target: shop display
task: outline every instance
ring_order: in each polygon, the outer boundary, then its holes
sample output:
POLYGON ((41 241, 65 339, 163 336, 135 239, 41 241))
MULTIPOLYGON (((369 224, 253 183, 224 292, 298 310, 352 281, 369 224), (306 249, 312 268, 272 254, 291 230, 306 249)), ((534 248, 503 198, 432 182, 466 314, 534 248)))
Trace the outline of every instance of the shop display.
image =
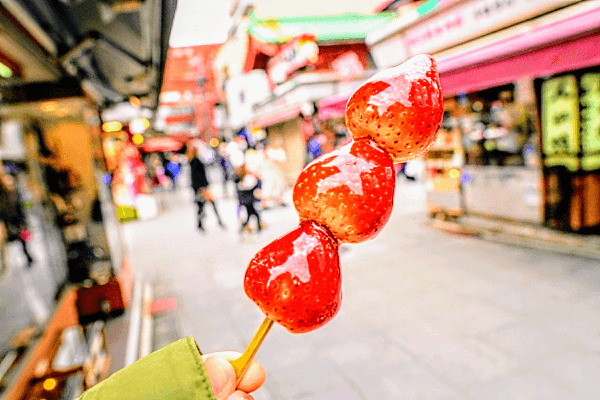
POLYGON ((98 283, 96 282, 90 286, 81 286, 77 288, 77 296, 76 305, 80 324, 84 325, 93 321, 100 320, 109 316, 116 316, 122 314, 125 309, 125 303, 123 298, 122 287, 118 280, 112 275, 107 282, 98 283))
POLYGON ((461 134, 456 113, 457 103, 455 98, 449 98, 445 100, 443 120, 436 140, 428 152, 422 157, 425 171, 425 176, 428 182, 426 196, 426 203, 428 214, 433 217, 446 219, 458 217, 464 213, 461 202, 461 188, 460 171, 464 164, 464 153, 461 143, 461 134))
POLYGON ((137 219, 139 214, 138 207, 138 200, 141 195, 150 193, 149 185, 146 178, 146 168, 136 147, 131 144, 127 144, 119 156, 119 163, 112 177, 112 191, 115 205, 117 206, 117 214, 120 221, 125 222, 137 219))
MULTIPOLYGON (((388 220, 393 201, 395 179, 392 164, 419 156, 427 150, 434 141, 442 119, 443 107, 441 87, 435 61, 427 55, 419 55, 397 67, 375 75, 356 90, 349 100, 346 113, 347 124, 354 141, 338 150, 315 159, 300 175, 294 189, 294 202, 301 221, 299 227, 268 245, 256 254, 248 266, 244 282, 245 292, 267 316, 257 336, 264 336, 274 321, 293 332, 307 332, 323 326, 335 316, 341 304, 341 281, 338 248, 340 242, 359 242, 375 237, 388 220)), ((262 341, 255 338, 249 349, 256 351, 256 343, 262 341)))
POLYGON ((455 218, 465 214, 489 216, 536 223, 543 223, 543 212, 540 202, 542 189, 539 127, 537 119, 536 95, 533 80, 523 79, 514 83, 467 94, 461 94, 446 98, 444 119, 436 142, 425 156, 428 182, 427 203, 428 212, 432 217, 455 218))

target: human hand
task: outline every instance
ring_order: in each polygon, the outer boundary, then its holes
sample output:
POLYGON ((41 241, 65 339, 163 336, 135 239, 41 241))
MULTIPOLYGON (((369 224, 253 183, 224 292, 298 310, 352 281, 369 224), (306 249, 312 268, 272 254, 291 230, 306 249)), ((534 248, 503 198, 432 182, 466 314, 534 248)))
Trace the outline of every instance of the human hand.
POLYGON ((202 356, 206 372, 212 385, 217 400, 250 400, 253 398, 248 393, 255 391, 265 382, 265 373, 264 369, 260 363, 253 360, 247 370, 238 386, 235 385, 236 381, 235 371, 232 365, 226 360, 232 360, 240 357, 241 353, 229 351, 206 354, 202 356))

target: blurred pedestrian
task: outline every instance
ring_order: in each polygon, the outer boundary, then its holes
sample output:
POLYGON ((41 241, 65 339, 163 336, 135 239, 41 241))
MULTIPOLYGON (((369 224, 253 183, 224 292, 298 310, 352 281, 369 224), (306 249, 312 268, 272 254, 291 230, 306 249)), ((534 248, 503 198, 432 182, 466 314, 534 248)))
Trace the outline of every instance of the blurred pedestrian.
POLYGON ((177 187, 177 181, 181 172, 181 166, 179 162, 179 157, 177 153, 174 153, 169 155, 166 159, 165 167, 165 171, 166 175, 170 178, 172 184, 171 189, 174 191, 177 187))
POLYGON ((245 163, 245 152, 247 149, 247 143, 241 136, 237 136, 227 145, 226 149, 229 160, 233 168, 235 169, 239 167, 245 163))
POLYGON ((220 227, 226 229, 219 214, 216 204, 216 200, 212 192, 209 187, 209 183, 206 172, 206 168, 200 157, 199 151, 195 147, 190 145, 186 151, 190 165, 191 173, 191 185, 194 192, 196 204, 198 208, 197 212, 198 224, 198 228, 202 231, 206 231, 203 224, 204 214, 204 209, 207 202, 211 204, 220 227))
POLYGON ((0 219, 3 223, 5 236, 0 245, 3 259, 1 264, 5 266, 6 257, 5 245, 10 242, 17 241, 21 243, 23 251, 27 259, 27 264, 29 268, 34 261, 27 248, 27 243, 31 238, 31 233, 28 227, 22 201, 13 177, 9 174, 0 171, 0 219))
POLYGON ((227 151, 227 143, 221 143, 218 148, 217 152, 218 162, 221 169, 222 174, 223 178, 223 196, 226 197, 228 196, 228 192, 227 187, 229 182, 233 180, 233 173, 234 175, 233 167, 229 158, 227 151))
POLYGON ((154 153, 150 156, 151 172, 151 180, 153 187, 163 188, 167 188, 171 182, 165 173, 164 165, 159 155, 154 153))
POLYGON ((255 216, 258 233, 262 230, 263 226, 261 222, 259 213, 254 204, 258 201, 257 193, 258 195, 260 192, 260 181, 256 175, 248 170, 245 164, 236 169, 236 175, 235 179, 238 197, 239 205, 246 210, 246 220, 242 224, 240 228, 240 233, 251 230, 249 224, 251 217, 255 216))

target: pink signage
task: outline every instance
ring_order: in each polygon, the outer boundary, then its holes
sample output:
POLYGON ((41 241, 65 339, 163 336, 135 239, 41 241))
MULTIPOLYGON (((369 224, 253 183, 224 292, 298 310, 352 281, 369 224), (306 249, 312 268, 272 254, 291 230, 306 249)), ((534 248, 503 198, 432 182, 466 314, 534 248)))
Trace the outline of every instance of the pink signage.
POLYGON ((527 19, 574 2, 570 0, 474 0, 469 2, 461 2, 455 7, 415 25, 404 32, 404 39, 407 50, 412 55, 423 53, 431 53, 466 41, 514 24, 527 19))

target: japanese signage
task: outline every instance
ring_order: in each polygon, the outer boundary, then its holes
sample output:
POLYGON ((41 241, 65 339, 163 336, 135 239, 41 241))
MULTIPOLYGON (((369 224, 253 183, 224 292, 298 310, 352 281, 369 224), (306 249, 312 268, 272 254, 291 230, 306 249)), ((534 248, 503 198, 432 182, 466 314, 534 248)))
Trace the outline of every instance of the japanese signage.
POLYGON ((284 44, 277 54, 270 59, 267 66, 267 72, 270 80, 276 84, 280 84, 286 81, 291 74, 301 68, 312 64, 316 64, 318 60, 319 52, 315 37, 311 35, 302 35, 291 40, 284 44))
POLYGON ((582 76, 580 85, 582 90, 580 97, 581 111, 581 135, 583 156, 582 163, 583 169, 588 170, 600 169, 600 73, 588 73, 582 76))
POLYGON ((461 2, 461 5, 439 15, 433 17, 406 30, 404 36, 406 47, 411 55, 422 53, 430 53, 465 41, 511 25, 559 7, 574 2, 571 0, 476 0, 468 2, 461 2))
POLYGON ((553 78, 543 83, 542 90, 542 144, 543 152, 546 156, 545 165, 550 166, 563 165, 573 171, 578 170, 578 161, 577 154, 579 150, 579 104, 577 79, 572 75, 553 78))

